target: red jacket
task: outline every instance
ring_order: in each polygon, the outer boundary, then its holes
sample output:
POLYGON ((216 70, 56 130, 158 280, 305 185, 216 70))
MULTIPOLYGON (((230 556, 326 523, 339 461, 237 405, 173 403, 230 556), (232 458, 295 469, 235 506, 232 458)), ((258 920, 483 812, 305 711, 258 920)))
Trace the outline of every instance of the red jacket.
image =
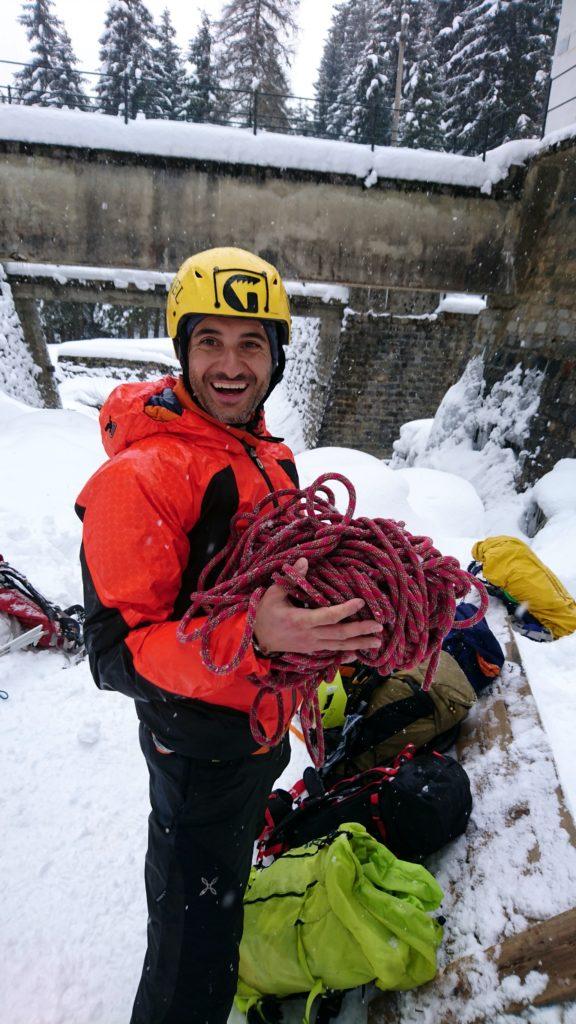
MULTIPOLYGON (((268 435, 263 422, 255 434, 218 422, 193 403, 180 382, 169 376, 158 381, 118 386, 104 406, 100 418, 104 445, 110 458, 90 479, 78 497, 77 510, 83 521, 82 559, 86 613, 86 644, 95 681, 102 689, 115 689, 136 698, 138 714, 169 748, 200 757, 232 758, 256 751, 246 718, 258 688, 250 677, 265 680, 270 664, 249 649, 236 673, 218 677, 205 668, 199 653, 199 642, 180 644, 175 633, 202 568, 228 540, 231 517, 239 510, 249 510, 269 491, 298 483, 291 450, 268 435)), ((237 648, 246 618, 243 612, 220 626, 213 637, 212 652, 219 664, 229 660, 237 648)), ((276 705, 274 700, 264 703, 261 719, 269 728, 275 720, 276 705)))

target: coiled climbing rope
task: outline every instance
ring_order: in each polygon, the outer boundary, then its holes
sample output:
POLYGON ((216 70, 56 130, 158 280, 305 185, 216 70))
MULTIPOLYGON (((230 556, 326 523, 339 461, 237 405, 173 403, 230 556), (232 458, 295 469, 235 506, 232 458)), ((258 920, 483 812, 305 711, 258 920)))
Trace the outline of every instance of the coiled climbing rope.
MULTIPOLYGON (((201 658, 208 669, 219 676, 236 671, 252 641, 257 606, 267 588, 276 582, 301 607, 320 608, 361 597, 366 604, 353 619, 374 619, 383 624, 380 647, 358 652, 361 663, 377 667, 383 676, 429 660, 423 687, 427 691, 433 681, 444 637, 450 629, 464 629, 478 622, 486 612, 488 597, 480 581, 460 568, 456 558, 441 555, 428 537, 410 535, 402 523, 387 519, 353 518, 356 502, 354 486, 342 475, 327 472, 306 489, 283 489, 267 495, 251 512, 239 512, 233 517, 228 544, 203 568, 190 607, 179 625, 178 636, 183 643, 201 639, 201 658), (216 665, 210 652, 210 638, 215 629, 240 612, 246 612, 246 624, 236 655, 225 665, 216 665), (472 585, 479 592, 481 604, 476 614, 468 620, 454 621, 456 602, 467 594, 472 585), (346 513, 339 513, 328 480, 340 481, 349 493, 346 513), (296 574, 292 565, 304 556, 310 564, 306 578, 296 574), (187 631, 194 618, 204 612, 207 617, 200 627, 187 631)), ((307 747, 316 767, 324 762, 324 742, 316 688, 323 679, 332 679, 342 662, 342 653, 325 651, 312 654, 273 653, 269 677, 260 686, 249 716, 252 734, 258 744, 278 744, 286 728, 283 693, 291 695, 292 715, 300 703, 300 717, 307 747), (277 698, 278 724, 272 735, 267 735, 257 716, 262 702, 269 694, 277 698)))

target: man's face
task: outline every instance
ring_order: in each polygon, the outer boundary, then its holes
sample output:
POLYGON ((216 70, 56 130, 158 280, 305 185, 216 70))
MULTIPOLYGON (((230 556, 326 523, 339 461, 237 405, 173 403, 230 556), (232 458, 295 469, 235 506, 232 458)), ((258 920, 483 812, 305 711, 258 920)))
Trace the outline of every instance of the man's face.
POLYGON ((211 415, 222 422, 230 424, 247 424, 269 388, 272 371, 272 358, 268 338, 262 323, 255 319, 211 316, 206 316, 194 329, 189 342, 188 361, 190 384, 201 406, 211 415))

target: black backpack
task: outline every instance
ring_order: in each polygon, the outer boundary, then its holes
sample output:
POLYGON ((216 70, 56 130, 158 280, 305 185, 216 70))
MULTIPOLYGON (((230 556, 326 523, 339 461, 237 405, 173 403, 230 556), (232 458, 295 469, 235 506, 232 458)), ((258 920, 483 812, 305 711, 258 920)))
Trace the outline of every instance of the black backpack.
POLYGON ((448 755, 438 753, 415 755, 414 745, 408 745, 390 767, 378 767, 341 781, 326 789, 315 769, 307 768, 304 777, 291 791, 275 790, 270 796, 266 813, 266 825, 258 841, 258 858, 275 857, 288 850, 327 835, 346 822, 361 823, 371 835, 382 842, 399 858, 416 862, 422 860, 465 831, 473 806, 468 776, 460 764, 448 755))

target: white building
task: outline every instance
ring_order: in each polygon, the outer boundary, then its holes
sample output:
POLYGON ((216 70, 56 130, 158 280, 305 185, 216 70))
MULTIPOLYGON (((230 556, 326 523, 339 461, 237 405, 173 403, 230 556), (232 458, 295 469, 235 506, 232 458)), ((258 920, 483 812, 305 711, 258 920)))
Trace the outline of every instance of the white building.
POLYGON ((546 125, 547 132, 576 123, 576 0, 563 0, 563 4, 551 74, 552 78, 546 125))

